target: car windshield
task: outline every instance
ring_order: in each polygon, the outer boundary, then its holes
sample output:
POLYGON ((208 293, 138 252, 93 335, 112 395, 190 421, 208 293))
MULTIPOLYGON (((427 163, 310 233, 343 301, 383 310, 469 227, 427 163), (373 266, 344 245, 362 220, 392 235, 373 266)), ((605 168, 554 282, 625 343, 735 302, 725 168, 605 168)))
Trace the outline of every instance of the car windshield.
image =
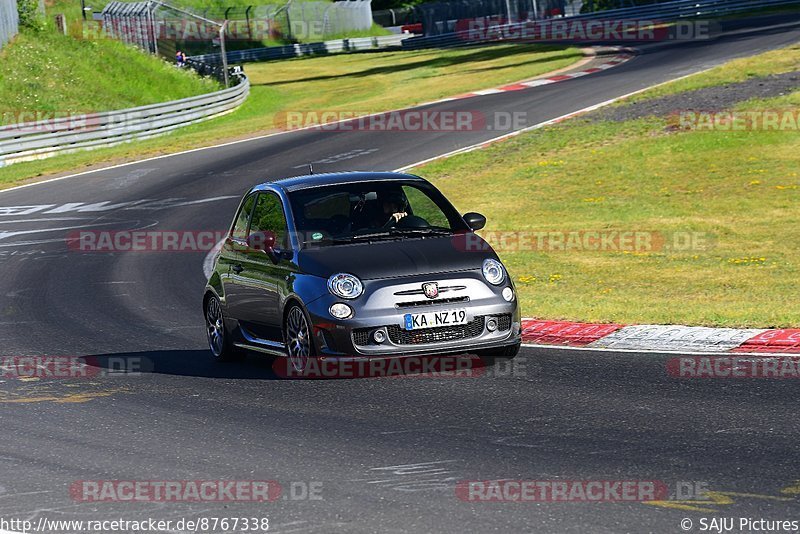
POLYGON ((465 228, 465 224, 453 207, 435 188, 429 186, 394 182, 363 182, 311 188, 295 191, 289 194, 296 229, 301 243, 324 246, 361 240, 394 239, 404 237, 422 237, 432 235, 447 235, 465 228))

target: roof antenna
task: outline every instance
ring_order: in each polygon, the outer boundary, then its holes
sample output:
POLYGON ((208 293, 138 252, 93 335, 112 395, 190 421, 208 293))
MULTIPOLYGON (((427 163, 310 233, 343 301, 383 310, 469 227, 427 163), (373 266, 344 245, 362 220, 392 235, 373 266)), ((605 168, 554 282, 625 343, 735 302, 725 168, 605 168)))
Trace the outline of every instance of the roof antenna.
POLYGON ((309 174, 312 175, 314 174, 313 165, 314 164, 310 163, 308 165, 309 170, 309 174))

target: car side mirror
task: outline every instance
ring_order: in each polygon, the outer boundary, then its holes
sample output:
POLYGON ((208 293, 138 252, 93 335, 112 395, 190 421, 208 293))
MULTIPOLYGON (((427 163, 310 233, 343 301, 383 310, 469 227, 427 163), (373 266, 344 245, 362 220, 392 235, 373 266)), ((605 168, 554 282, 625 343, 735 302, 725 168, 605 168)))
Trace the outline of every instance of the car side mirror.
POLYGON ((272 262, 277 264, 281 260, 289 260, 293 258, 293 253, 291 249, 282 249, 276 248, 276 236, 274 232, 268 231, 251 233, 248 239, 248 244, 251 249, 264 252, 269 257, 272 262))
POLYGON ((259 250, 266 253, 272 261, 277 263, 277 259, 275 255, 275 232, 265 231, 267 232, 254 232, 247 237, 247 244, 254 250, 259 250))
POLYGON ((274 249, 275 245, 276 237, 274 233, 269 231, 263 232, 253 232, 248 237, 248 246, 253 249, 269 253, 274 249))
POLYGON ((476 231, 481 229, 485 227, 486 223, 486 217, 478 213, 474 212, 468 212, 463 215, 463 219, 472 230, 476 231))

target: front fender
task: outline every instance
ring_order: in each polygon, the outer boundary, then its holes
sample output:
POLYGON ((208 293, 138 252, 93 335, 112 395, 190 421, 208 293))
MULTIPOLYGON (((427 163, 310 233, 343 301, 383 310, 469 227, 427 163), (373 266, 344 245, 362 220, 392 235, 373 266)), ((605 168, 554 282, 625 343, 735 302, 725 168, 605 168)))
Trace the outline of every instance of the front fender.
POLYGON ((299 301, 304 307, 322 297, 328 293, 327 284, 327 280, 317 276, 304 273, 295 272, 291 274, 287 284, 286 290, 282 296, 281 303, 281 309, 285 309, 286 302, 292 299, 299 301))
POLYGON ((205 287, 205 293, 212 291, 224 303, 224 291, 223 286, 220 275, 217 271, 214 271, 208 281, 205 287))

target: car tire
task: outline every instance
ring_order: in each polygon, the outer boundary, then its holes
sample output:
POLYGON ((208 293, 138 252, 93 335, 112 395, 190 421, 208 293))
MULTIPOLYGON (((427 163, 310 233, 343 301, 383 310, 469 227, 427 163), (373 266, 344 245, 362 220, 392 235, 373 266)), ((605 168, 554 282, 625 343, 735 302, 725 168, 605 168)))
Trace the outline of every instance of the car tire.
POLYGON ((305 311, 299 304, 292 304, 287 311, 285 315, 283 329, 288 361, 288 365, 294 373, 304 373, 308 368, 308 363, 316 357, 311 331, 311 324, 305 311))
POLYGON ((508 361, 513 359, 517 356, 521 346, 521 342, 513 345, 502 347, 495 349, 489 349, 484 351, 480 351, 478 354, 481 358, 487 360, 488 363, 492 363, 496 361, 508 361))
POLYGON ((204 309, 207 337, 210 351, 216 361, 231 361, 240 360, 244 355, 244 351, 234 346, 231 341, 231 337, 225 326, 225 322, 220 301, 218 297, 212 294, 205 301, 204 309))

